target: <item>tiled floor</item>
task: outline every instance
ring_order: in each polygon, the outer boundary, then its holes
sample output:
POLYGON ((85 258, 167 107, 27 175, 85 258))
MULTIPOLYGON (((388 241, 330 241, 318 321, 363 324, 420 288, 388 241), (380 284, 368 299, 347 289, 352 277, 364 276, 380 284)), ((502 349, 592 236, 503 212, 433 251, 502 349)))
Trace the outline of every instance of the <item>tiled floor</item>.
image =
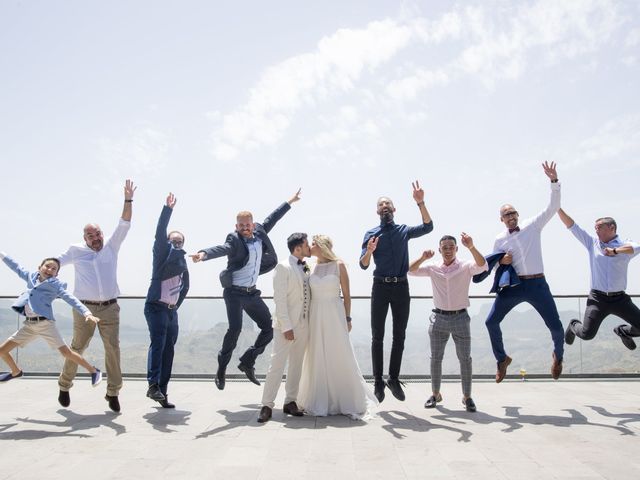
POLYGON ((459 383, 449 382, 443 385, 444 402, 431 411, 423 408, 429 384, 407 383, 407 401, 399 402, 388 393, 373 420, 356 422, 345 417, 303 418, 283 417, 281 410, 275 410, 273 420, 263 425, 256 423, 262 389, 247 382, 229 382, 222 393, 207 381, 174 381, 171 386, 171 399, 179 408, 165 411, 145 397, 146 382, 128 379, 121 394, 122 414, 116 415, 106 409, 103 384, 93 390, 87 379, 79 379, 71 393, 71 408, 63 409, 57 403, 57 382, 51 378, 22 378, 0 386, 0 479, 161 479, 165 478, 260 479, 398 479, 409 478, 448 479, 640 479, 640 381, 588 380, 533 381, 475 382, 473 394, 479 409, 474 415, 463 411, 459 383))

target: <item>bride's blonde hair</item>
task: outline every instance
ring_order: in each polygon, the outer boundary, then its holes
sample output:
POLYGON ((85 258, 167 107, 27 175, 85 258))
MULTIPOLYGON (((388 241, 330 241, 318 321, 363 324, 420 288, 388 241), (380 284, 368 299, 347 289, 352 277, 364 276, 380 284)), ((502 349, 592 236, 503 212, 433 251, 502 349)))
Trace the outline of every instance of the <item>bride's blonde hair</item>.
POLYGON ((330 261, 335 261, 339 259, 332 249, 333 245, 332 241, 329 236, 323 235, 314 235, 312 238, 313 242, 319 247, 323 255, 326 259, 330 261))

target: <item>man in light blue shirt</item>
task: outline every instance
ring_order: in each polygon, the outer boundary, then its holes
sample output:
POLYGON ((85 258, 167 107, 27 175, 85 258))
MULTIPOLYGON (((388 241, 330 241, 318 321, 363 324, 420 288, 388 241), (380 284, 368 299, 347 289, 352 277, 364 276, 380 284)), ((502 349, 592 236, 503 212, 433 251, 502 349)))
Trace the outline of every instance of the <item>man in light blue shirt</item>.
POLYGON ((570 345, 574 342, 576 336, 584 340, 590 340, 594 338, 603 320, 610 314, 616 315, 630 324, 617 326, 614 330, 626 347, 631 350, 637 347, 632 337, 640 337, 640 310, 625 292, 627 281, 627 271, 630 260, 640 253, 640 244, 621 241, 617 233, 617 224, 612 217, 597 218, 595 225, 596 237, 591 236, 574 222, 572 218, 560 208, 558 214, 561 220, 570 231, 588 249, 591 274, 591 290, 588 298, 583 323, 576 319, 571 321, 565 332, 565 342, 570 345))

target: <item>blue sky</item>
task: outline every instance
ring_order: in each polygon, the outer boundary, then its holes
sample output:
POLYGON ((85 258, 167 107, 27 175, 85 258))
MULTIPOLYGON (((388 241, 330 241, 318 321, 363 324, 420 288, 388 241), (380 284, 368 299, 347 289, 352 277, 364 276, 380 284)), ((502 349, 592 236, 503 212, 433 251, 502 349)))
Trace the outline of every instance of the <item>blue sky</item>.
MULTIPOLYGON (((368 294, 371 274, 356 267, 363 232, 376 224, 376 197, 387 194, 396 202, 398 222, 416 224, 420 217, 411 197, 411 181, 420 179, 436 227, 433 234, 411 242, 411 258, 435 246, 440 235, 470 232, 480 250, 488 253, 501 226, 497 212, 502 203, 513 203, 524 218, 538 213, 547 203, 550 189, 539 163, 557 161, 565 210, 589 230, 598 216, 614 215, 622 237, 640 240, 638 183, 640 168, 640 5, 627 1, 427 2, 257 2, 161 1, 4 1, 0 5, 0 152, 4 206, 0 211, 4 234, 0 247, 26 266, 35 267, 41 258, 61 252, 68 244, 81 241, 83 224, 98 221, 108 235, 120 215, 123 180, 130 177, 137 185, 132 228, 120 254, 120 286, 123 294, 145 294, 149 282, 154 225, 168 191, 179 198, 171 226, 185 232, 189 252, 221 243, 234 226, 236 211, 249 209, 259 221, 301 186, 304 197, 272 232, 281 257, 288 255, 284 240, 293 230, 328 234, 350 269, 354 294, 368 294)), ((590 285, 586 252, 555 217, 543 232, 545 270, 554 293, 586 293, 590 285)), ((193 295, 221 294, 217 278, 223 259, 191 266, 193 295)), ((0 294, 17 294, 23 285, 8 269, 0 275, 0 294)), ((630 267, 629 292, 640 292, 638 259, 630 267)), ((411 285, 413 294, 430 294, 426 281, 415 279, 411 285)), ((259 280, 265 294, 272 292, 269 275, 259 280)), ((72 281, 72 269, 62 269, 61 278, 72 281)), ((471 293, 485 293, 490 286, 480 284, 471 293)))

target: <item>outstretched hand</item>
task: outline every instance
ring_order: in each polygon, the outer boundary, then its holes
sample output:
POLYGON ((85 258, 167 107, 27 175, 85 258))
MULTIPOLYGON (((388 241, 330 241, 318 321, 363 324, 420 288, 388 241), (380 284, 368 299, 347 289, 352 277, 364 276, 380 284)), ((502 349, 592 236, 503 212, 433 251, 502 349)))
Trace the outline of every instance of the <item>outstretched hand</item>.
POLYGON ((419 183, 420 182, 416 180, 415 182, 412 182, 413 194, 413 199, 417 202, 415 203, 420 203, 424 201, 424 190, 420 187, 419 183))
POLYGON ((173 193, 170 192, 166 200, 166 206, 172 209, 173 209, 177 201, 177 200, 173 193))
POLYGON ((545 161, 542 165, 544 172, 548 177, 551 181, 558 180, 558 177, 556 168, 556 164, 555 162, 551 162, 549 163, 545 161))
POLYGON ((125 200, 132 200, 134 195, 134 193, 137 188, 130 179, 127 179, 124 188, 124 196, 125 200))
POLYGON ((301 188, 299 188, 295 194, 288 200, 289 205, 290 205, 300 200, 301 198, 300 196, 301 192, 301 188))
POLYGON ((199 253, 188 255, 192 260, 194 264, 204 260, 205 256, 205 253, 203 252, 197 252, 199 253))

